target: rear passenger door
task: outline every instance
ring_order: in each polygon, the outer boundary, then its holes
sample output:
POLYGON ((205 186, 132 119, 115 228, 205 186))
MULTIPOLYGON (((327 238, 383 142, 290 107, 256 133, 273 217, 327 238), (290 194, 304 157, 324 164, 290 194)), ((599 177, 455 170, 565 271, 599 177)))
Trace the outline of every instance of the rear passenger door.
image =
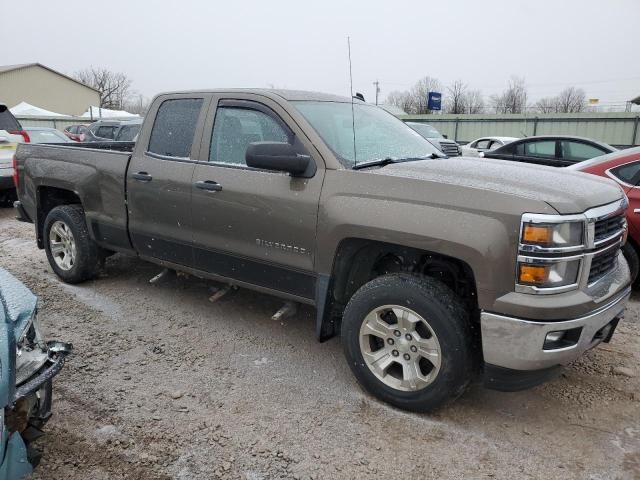
POLYGON ((280 105, 265 97, 248 94, 238 94, 230 98, 220 97, 212 99, 211 110, 203 135, 202 147, 193 178, 193 223, 194 257, 197 268, 221 276, 306 299, 314 298, 315 276, 313 272, 318 206, 324 172, 324 164, 305 136, 280 105), (316 164, 317 170, 312 178, 291 177, 287 173, 250 168, 246 165, 245 155, 248 144, 259 141, 299 142, 316 164))
POLYGON ((161 97, 148 114, 148 118, 155 119, 151 129, 145 129, 141 134, 127 173, 127 198, 129 214, 129 231, 135 248, 141 256, 159 259, 180 265, 191 266, 193 262, 192 245, 191 185, 197 153, 210 96, 181 94, 161 97))

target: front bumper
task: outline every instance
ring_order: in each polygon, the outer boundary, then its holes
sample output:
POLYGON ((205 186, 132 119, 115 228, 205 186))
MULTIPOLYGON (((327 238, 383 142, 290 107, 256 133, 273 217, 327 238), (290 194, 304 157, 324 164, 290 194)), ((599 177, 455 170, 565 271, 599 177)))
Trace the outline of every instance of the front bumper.
POLYGON ((481 323, 482 345, 485 364, 510 370, 527 371, 549 369, 559 365, 568 364, 576 359, 587 350, 608 339, 618 321, 622 316, 631 291, 631 287, 627 287, 606 305, 586 315, 570 320, 545 322, 533 321, 486 312, 481 312, 481 323), (571 344, 560 348, 545 348, 545 341, 550 332, 572 331, 571 344))
POLYGON ((60 372, 64 365, 66 356, 72 351, 73 345, 61 342, 52 341, 47 343, 48 353, 48 359, 45 365, 36 373, 23 383, 16 387, 14 398, 14 402, 36 391, 49 382, 60 372))

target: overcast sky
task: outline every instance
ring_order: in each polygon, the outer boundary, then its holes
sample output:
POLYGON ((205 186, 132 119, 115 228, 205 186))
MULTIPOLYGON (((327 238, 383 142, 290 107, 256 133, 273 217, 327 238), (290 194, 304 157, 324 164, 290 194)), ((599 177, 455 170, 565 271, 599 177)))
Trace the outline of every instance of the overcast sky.
POLYGON ((349 94, 347 36, 351 36, 354 86, 370 100, 374 97, 373 81, 380 80, 383 97, 392 90, 408 89, 420 76, 435 76, 445 84, 460 78, 487 96, 503 89, 512 74, 525 78, 531 100, 555 94, 568 84, 584 87, 588 97, 600 98, 602 102, 620 102, 640 94, 640 0, 465 0, 429 1, 325 0, 318 2, 286 0, 252 1, 165 0, 143 1, 111 0, 107 2, 54 2, 50 0, 31 0, 23 7, 5 12, 0 31, 0 64, 39 62, 68 74, 93 64, 129 74, 135 89, 147 96, 173 89, 232 87, 270 87, 304 89, 349 94))

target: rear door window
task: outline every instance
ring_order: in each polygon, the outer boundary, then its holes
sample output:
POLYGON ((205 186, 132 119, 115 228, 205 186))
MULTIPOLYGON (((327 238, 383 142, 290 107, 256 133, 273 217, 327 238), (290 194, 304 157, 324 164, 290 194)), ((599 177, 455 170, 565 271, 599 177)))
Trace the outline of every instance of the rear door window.
POLYGON ((524 144, 524 153, 528 156, 548 158, 556 158, 556 141, 541 141, 533 142, 528 142, 524 144))
POLYGON ((247 148, 250 143, 263 141, 288 142, 289 136, 282 126, 272 117, 261 111, 244 108, 228 107, 218 107, 216 113, 209 156, 209 161, 243 166, 246 165, 245 156, 247 148))
POLYGON ((621 181, 629 185, 636 186, 640 181, 640 161, 634 162, 619 166, 612 169, 610 171, 612 175, 621 181))
POLYGON ((563 159, 577 162, 593 158, 608 153, 603 150, 594 146, 582 142, 566 141, 562 141, 561 144, 563 159))
POLYGON ((150 137, 148 151, 155 154, 169 157, 190 158, 195 132, 203 102, 203 98, 191 98, 187 99, 175 99, 165 100, 158 109, 150 137))

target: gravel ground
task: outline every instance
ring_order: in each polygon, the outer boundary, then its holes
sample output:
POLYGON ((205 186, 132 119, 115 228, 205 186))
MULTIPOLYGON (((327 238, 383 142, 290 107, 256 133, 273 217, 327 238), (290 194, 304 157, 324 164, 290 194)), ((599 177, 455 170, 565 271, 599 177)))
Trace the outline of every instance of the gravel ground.
POLYGON ((73 342, 76 350, 54 384, 54 415, 46 427, 47 435, 38 442, 45 453, 34 479, 175 479, 238 478, 251 480, 281 478, 501 478, 640 479, 640 302, 637 294, 611 343, 591 351, 555 381, 525 392, 499 393, 474 386, 453 405, 432 415, 407 414, 376 401, 357 385, 343 359, 338 339, 321 344, 314 339, 314 311, 306 306, 281 323, 269 319, 281 304, 278 299, 244 290, 235 291, 215 303, 208 302, 212 282, 172 276, 152 286, 147 281, 160 271, 159 267, 119 254, 108 259, 104 274, 95 281, 76 286, 63 285, 50 270, 44 252, 36 248, 32 225, 15 221, 11 210, 0 209, 0 265, 26 283, 41 299, 40 316, 47 337, 73 342))

